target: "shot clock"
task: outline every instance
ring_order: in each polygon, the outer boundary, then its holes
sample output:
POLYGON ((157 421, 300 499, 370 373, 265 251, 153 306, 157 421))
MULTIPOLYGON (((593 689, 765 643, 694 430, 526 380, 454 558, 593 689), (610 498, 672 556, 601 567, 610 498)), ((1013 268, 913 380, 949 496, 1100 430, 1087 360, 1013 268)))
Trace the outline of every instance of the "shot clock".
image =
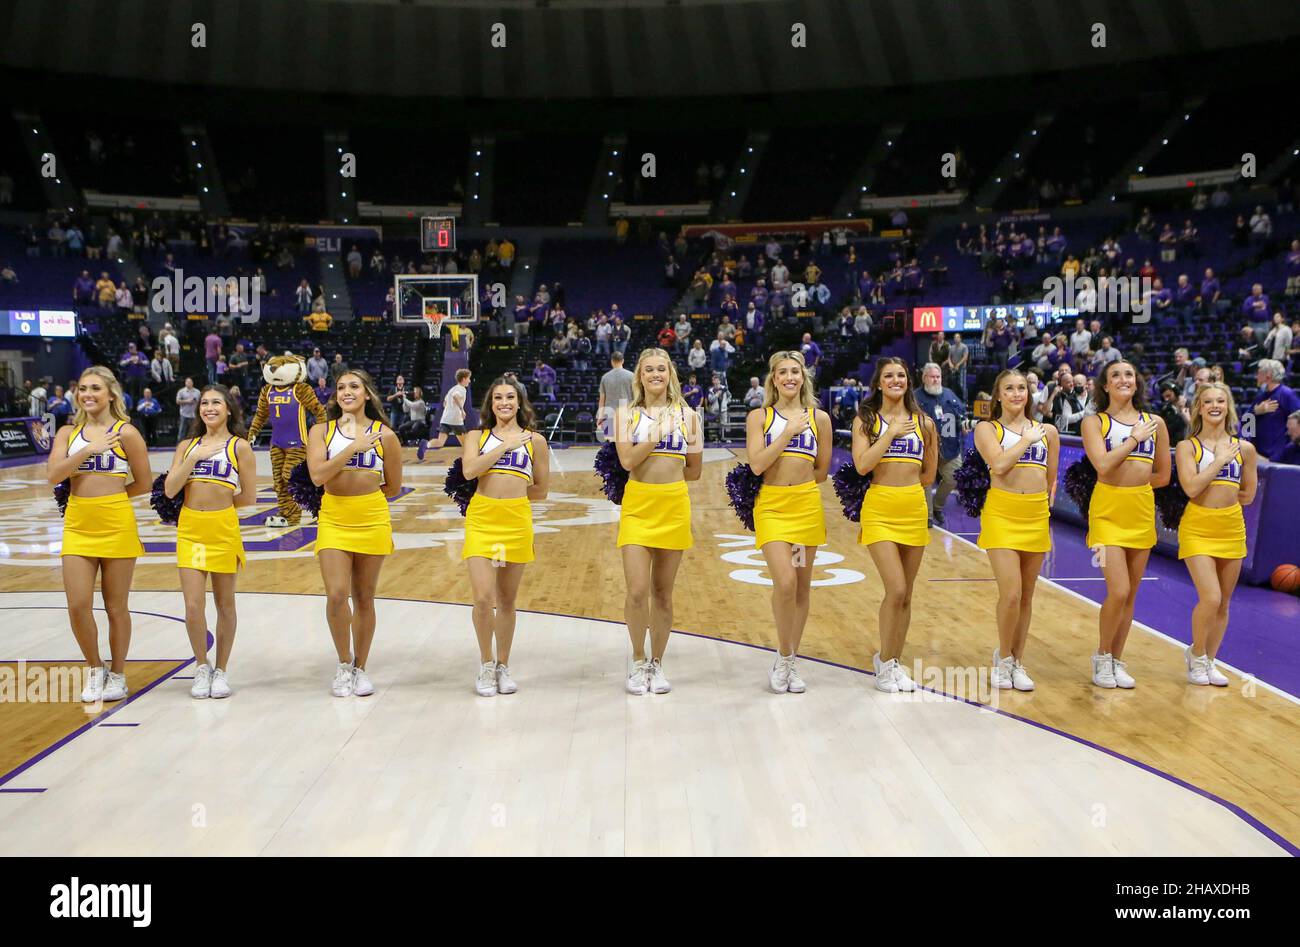
POLYGON ((421 218, 421 247, 424 252, 451 251, 456 250, 456 242, 455 219, 451 217, 442 217, 426 216, 421 218))

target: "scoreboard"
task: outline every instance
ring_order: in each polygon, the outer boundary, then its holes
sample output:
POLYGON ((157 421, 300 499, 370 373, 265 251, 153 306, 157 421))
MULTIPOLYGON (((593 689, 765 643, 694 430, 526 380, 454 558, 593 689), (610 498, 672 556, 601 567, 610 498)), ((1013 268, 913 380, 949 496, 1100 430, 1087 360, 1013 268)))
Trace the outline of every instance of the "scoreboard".
POLYGON ((52 338, 74 338, 77 334, 77 318, 75 312, 68 310, 0 310, 0 335, 52 338))
POLYGON ((1039 329, 1051 322, 1063 319, 1077 318, 1080 314, 1077 308, 1056 307, 1041 304, 1015 304, 996 306, 932 306, 913 309, 913 320, 912 327, 914 332, 963 332, 982 331, 987 324, 995 319, 1002 319, 1010 325, 1021 327, 1032 321, 1039 329))
POLYGON ((425 252, 456 251, 456 241, 455 218, 451 217, 442 217, 426 216, 421 218, 421 249, 425 252))

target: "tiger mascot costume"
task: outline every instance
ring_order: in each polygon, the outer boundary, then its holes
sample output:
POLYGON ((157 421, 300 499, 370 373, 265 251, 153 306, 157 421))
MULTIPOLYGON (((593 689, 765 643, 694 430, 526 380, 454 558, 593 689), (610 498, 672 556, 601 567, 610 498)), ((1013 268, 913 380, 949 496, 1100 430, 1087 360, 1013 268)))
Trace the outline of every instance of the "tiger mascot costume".
POLYGON ((301 518, 301 509, 288 493, 287 484, 290 473, 306 456, 305 445, 308 431, 307 414, 311 414, 319 424, 326 421, 325 411, 306 380, 306 365, 302 357, 286 354, 268 359, 262 370, 266 384, 261 390, 255 415, 249 429, 248 439, 251 444, 270 419, 272 476, 277 499, 278 514, 266 518, 266 525, 270 527, 298 526, 301 518))

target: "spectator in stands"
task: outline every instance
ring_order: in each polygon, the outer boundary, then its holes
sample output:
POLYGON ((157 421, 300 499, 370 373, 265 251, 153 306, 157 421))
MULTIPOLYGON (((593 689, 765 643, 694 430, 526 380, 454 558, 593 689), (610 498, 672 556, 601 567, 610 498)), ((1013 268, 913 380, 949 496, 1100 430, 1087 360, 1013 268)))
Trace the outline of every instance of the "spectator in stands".
POLYGON ((1249 223, 1252 243, 1261 244, 1268 242, 1272 235, 1273 227, 1271 219, 1262 206, 1257 205, 1249 223))
POLYGON ((66 389, 62 386, 54 386, 53 393, 48 399, 44 410, 54 417, 54 425, 53 430, 57 431, 57 429, 67 422, 73 408, 71 400, 66 393, 66 389))
POLYGON ((1294 412, 1300 409, 1300 395, 1282 383, 1285 377, 1285 370, 1281 363, 1272 359, 1261 359, 1256 366, 1256 380, 1259 389, 1252 408, 1255 419, 1255 434, 1250 439, 1262 456, 1274 461, 1289 443, 1287 432, 1287 419, 1294 412))
POLYGON ((682 391, 683 399, 692 410, 699 410, 704 401, 704 392, 702 388, 698 383, 696 372, 689 373, 687 383, 683 386, 682 391))
POLYGON ((397 431, 403 419, 402 408, 402 403, 410 393, 406 388, 404 376, 399 374, 394 378, 394 383, 385 399, 387 405, 389 417, 389 425, 392 430, 397 431))
POLYGON ((145 387, 136 405, 136 412, 141 423, 142 432, 147 445, 154 446, 156 439, 157 418, 162 412, 161 404, 154 396, 151 388, 145 387))
POLYGON ((87 270, 83 270, 74 282, 73 291, 73 300, 75 305, 79 307, 89 307, 93 303, 95 296, 95 283, 87 270))
POLYGON ((943 385, 953 391, 964 402, 966 398, 966 379, 969 360, 969 351, 959 332, 952 332, 948 345, 948 356, 940 365, 942 376, 941 381, 943 385))
POLYGON ((1144 240, 1148 240, 1152 238, 1155 232, 1156 223, 1149 207, 1144 207, 1134 229, 1136 234, 1144 240))
POLYGON ((865 343, 871 331, 873 324, 871 317, 866 305, 859 305, 854 316, 853 328, 855 333, 860 341, 865 343))
POLYGON ((955 474, 962 462, 962 445, 964 434, 965 404, 956 394, 942 385, 942 370, 940 364, 930 361, 925 364, 921 373, 922 385, 914 394, 922 412, 933 419, 940 436, 940 456, 933 494, 927 487, 926 496, 932 523, 941 526, 945 523, 943 507, 955 484, 955 474))
POLYGON ((498 247, 497 257, 501 268, 506 271, 512 269, 515 257, 516 249, 514 244, 507 238, 503 238, 498 247))
POLYGON ((67 228, 65 232, 65 244, 69 255, 74 256, 84 256, 85 237, 77 224, 73 222, 67 228))
POLYGON ((1020 296, 1021 288, 1012 271, 1008 268, 1004 273, 999 289, 999 302, 1004 303, 1011 303, 1017 300, 1020 296))
POLYGON ((192 377, 186 377, 181 388, 176 392, 175 401, 178 406, 180 421, 178 430, 182 433, 190 429, 196 415, 197 405, 200 399, 200 391, 195 386, 192 377))
POLYGON ((1190 421, 1187 411, 1182 405, 1180 399, 1180 388, 1174 383, 1168 382, 1160 385, 1160 399, 1156 411, 1165 421, 1169 434, 1170 442, 1174 444, 1185 438, 1190 421))
POLYGON ((537 388, 538 400, 544 397, 550 400, 555 400, 554 389, 556 378, 556 371, 542 360, 537 359, 533 373, 533 380, 537 388))
POLYGON ((583 329, 579 328, 576 337, 570 341, 570 353, 573 359, 574 367, 581 371, 587 371, 590 367, 590 360, 593 349, 591 340, 583 329))
POLYGON ((657 334, 657 340, 659 347, 670 352, 676 345, 678 337, 670 322, 666 321, 657 334))
MULTIPOLYGON (((1050 361, 1049 357, 1055 350, 1055 343, 1045 333, 1040 342, 1032 351, 1030 355, 1030 360, 1039 371, 1046 373, 1050 371, 1050 361)), ((931 355, 933 361, 933 349, 931 355)))
POLYGON ((315 309, 304 317, 304 321, 308 322, 312 331, 316 333, 324 334, 328 333, 332 325, 333 317, 322 306, 315 309))
MULTIPOLYGON (((329 377, 329 365, 323 357, 320 347, 315 347, 306 365, 308 382, 314 386, 318 380, 329 377)), ((237 345, 237 351, 241 348, 237 345)))
POLYGON ((139 350, 136 343, 132 342, 127 344, 127 349, 119 361, 119 376, 123 381, 125 389, 138 398, 146 376, 148 372, 148 360, 139 350))
POLYGON ((568 337, 563 331, 556 331, 550 343, 549 348, 550 353, 553 358, 563 364, 567 361, 570 346, 568 337))
POLYGON ((692 331, 692 327, 689 318, 685 312, 680 312, 674 326, 674 330, 676 338, 676 348, 678 352, 684 352, 688 350, 690 346, 690 338, 692 331))
POLYGON ((688 354, 687 360, 689 368, 697 371, 703 369, 708 363, 708 353, 703 347, 702 340, 697 338, 693 342, 688 354))
POLYGON ((724 332, 719 328, 716 339, 710 344, 709 355, 709 365, 713 372, 725 374, 730 366, 730 356, 735 353, 735 348, 726 340, 724 332))
POLYGON ((0 282, 10 286, 18 283, 18 279, 17 274, 10 262, 6 262, 0 272, 0 282))
POLYGON ((306 317, 312 310, 314 294, 309 282, 306 278, 302 278, 295 292, 295 302, 299 315, 306 317))
POLYGON ((227 363, 227 370, 232 386, 248 387, 248 374, 252 359, 245 349, 243 343, 235 343, 235 348, 227 363))
POLYGON ((1198 230, 1190 219, 1186 219, 1178 237, 1179 249, 1184 257, 1190 258, 1199 256, 1198 240, 1199 236, 1198 230))
POLYGON ((749 389, 745 392, 744 403, 747 410, 751 410, 763 407, 764 392, 759 378, 751 376, 749 389))
POLYGON ((124 320, 128 317, 132 309, 133 304, 133 300, 131 292, 125 280, 118 284, 114 294, 114 302, 118 315, 124 320))
POLYGON ((1254 283, 1250 295, 1243 302, 1240 308, 1241 314, 1250 321, 1262 323, 1269 321, 1271 309, 1269 298, 1264 292, 1261 283, 1254 283))
POLYGON ((725 382, 725 373, 713 372, 710 387, 706 394, 706 417, 719 422, 719 433, 721 434, 723 421, 725 422, 731 397, 725 382))
POLYGON ((1113 347, 1113 341, 1109 334, 1101 337, 1101 346, 1094 354, 1091 360, 1092 373, 1095 375, 1099 374, 1111 363, 1122 359, 1121 353, 1113 347))
POLYGON ((426 439, 429 433, 428 407, 423 398, 422 388, 416 385, 412 390, 413 397, 409 399, 403 396, 399 405, 394 405, 398 410, 398 417, 405 417, 398 428, 394 428, 399 437, 399 441, 404 444, 415 441, 426 439))
POLYGON ((1083 392, 1076 386, 1074 376, 1069 365, 1062 365, 1057 373, 1054 383, 1049 386, 1050 390, 1043 414, 1061 433, 1078 434, 1085 411, 1083 392))
POLYGON ((737 336, 737 327, 728 315, 723 315, 717 330, 722 334, 723 339, 734 344, 737 336))
POLYGON ((117 288, 106 272, 101 272, 101 277, 95 282, 95 292, 101 312, 111 311, 115 307, 117 288))
POLYGON ((319 403, 323 406, 328 403, 333 393, 333 389, 328 376, 318 378, 313 389, 319 403))
POLYGON ((373 250, 369 265, 373 277, 382 279, 385 275, 387 270, 387 263, 381 248, 377 246, 373 250))
POLYGON ((1250 227, 1244 215, 1239 214, 1236 218, 1233 229, 1232 238, 1233 245, 1240 248, 1246 247, 1250 241, 1250 227))
POLYGON ((1239 346, 1237 350, 1237 357, 1243 362, 1243 371, 1249 373, 1253 371, 1257 362, 1265 356, 1265 348, 1256 335, 1253 326, 1248 324, 1241 327, 1239 339, 1239 346))
POLYGON ((631 338, 631 329, 623 321, 621 316, 615 316, 613 319, 613 330, 611 342, 614 351, 621 353, 626 354, 626 348, 631 338))
POLYGON ((613 429, 613 420, 618 409, 631 403, 633 373, 625 368, 623 353, 613 353, 610 357, 610 370, 602 375, 599 385, 596 421, 599 439, 604 440, 608 438, 613 429))
POLYGON ((1274 313, 1271 327, 1263 343, 1263 348, 1266 356, 1284 365, 1287 363, 1293 339, 1292 329, 1286 324, 1284 313, 1280 310, 1274 313))
POLYGON ((983 345, 1000 371, 1007 368, 1013 337, 1012 331, 1004 320, 999 317, 989 322, 985 330, 983 345))
POLYGON ((1292 465, 1300 465, 1300 409, 1291 413, 1287 418, 1286 428, 1287 442, 1278 454, 1276 463, 1292 465))
MULTIPOLYGON (((348 371, 348 366, 344 360, 342 353, 336 352, 332 363, 331 362, 329 373, 331 389, 335 388, 339 377, 348 371)), ((264 346, 258 346, 259 363, 264 363, 266 359, 264 346)))

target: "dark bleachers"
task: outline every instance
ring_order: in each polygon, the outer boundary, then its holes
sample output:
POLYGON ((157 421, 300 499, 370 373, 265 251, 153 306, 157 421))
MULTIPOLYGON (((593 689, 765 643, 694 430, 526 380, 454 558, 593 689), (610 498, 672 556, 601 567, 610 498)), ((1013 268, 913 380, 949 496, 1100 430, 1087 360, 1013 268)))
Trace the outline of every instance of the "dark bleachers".
POLYGON ((68 162, 73 181, 81 188, 116 194, 175 197, 195 194, 182 144, 181 132, 175 123, 132 115, 129 121, 114 122, 110 113, 89 129, 83 114, 44 113, 43 118, 60 158, 68 162), (88 149, 88 133, 93 132, 101 142, 100 157, 93 160, 88 149))
POLYGON ((878 168, 873 194, 888 196, 942 192, 955 187, 974 188, 985 179, 1016 137, 1032 120, 1029 112, 1016 112, 972 117, 959 117, 908 124, 878 168), (955 183, 942 176, 942 156, 946 153, 960 154, 955 183))
POLYGON ((581 220, 600 144, 600 135, 575 133, 563 135, 502 135, 498 137, 495 152, 495 216, 503 225, 564 224, 581 220))
POLYGON ((227 197, 235 216, 250 219, 286 217, 291 220, 313 223, 323 219, 325 211, 321 165, 323 142, 321 128, 297 127, 287 123, 276 127, 252 127, 245 125, 213 125, 208 128, 209 138, 215 151, 227 197))
POLYGON ((723 128, 699 133, 634 133, 630 135, 620 164, 621 178, 616 184, 616 192, 621 199, 633 204, 713 202, 739 155, 745 138, 744 130, 723 128), (643 156, 647 153, 655 156, 655 177, 642 177, 643 156), (723 172, 721 177, 715 176, 715 169, 723 172))
POLYGON ((769 142, 745 207, 745 218, 753 220, 799 220, 828 215, 852 175, 862 161, 876 134, 875 129, 861 126, 830 128, 796 128, 777 131, 769 142))
POLYGON ((442 203, 459 203, 473 181, 466 181, 468 148, 467 133, 418 126, 397 133, 390 129, 359 127, 351 130, 349 147, 357 159, 357 175, 355 182, 359 199, 378 204, 423 205, 442 203))

